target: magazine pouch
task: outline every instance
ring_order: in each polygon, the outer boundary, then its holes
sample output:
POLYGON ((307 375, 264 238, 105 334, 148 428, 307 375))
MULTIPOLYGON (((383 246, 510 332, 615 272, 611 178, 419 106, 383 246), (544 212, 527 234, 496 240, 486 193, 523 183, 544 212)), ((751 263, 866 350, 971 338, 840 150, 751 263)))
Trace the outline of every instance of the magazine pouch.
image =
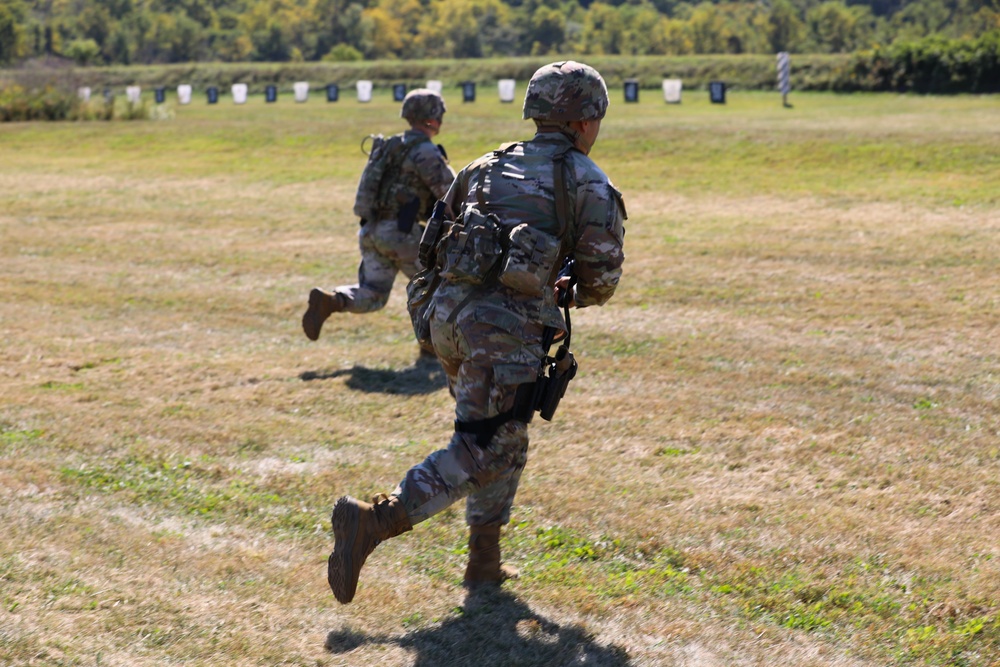
POLYGON ((532 227, 525 222, 511 229, 509 237, 509 246, 504 258, 499 276, 500 283, 519 292, 532 296, 540 296, 552 277, 554 267, 560 256, 561 241, 556 237, 532 227))
POLYGON ((451 282, 478 285, 486 284, 495 278, 500 259, 503 253, 503 247, 501 243, 501 227, 495 215, 485 214, 476 206, 469 206, 464 211, 461 218, 453 224, 439 254, 441 265, 439 274, 442 278, 451 282))

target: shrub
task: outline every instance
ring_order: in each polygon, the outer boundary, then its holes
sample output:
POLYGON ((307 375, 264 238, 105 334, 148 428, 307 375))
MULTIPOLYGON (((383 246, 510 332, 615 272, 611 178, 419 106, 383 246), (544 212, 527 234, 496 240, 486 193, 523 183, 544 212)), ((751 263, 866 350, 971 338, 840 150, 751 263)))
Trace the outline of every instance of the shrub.
POLYGON ((841 73, 834 78, 833 89, 842 91, 863 90, 946 94, 955 93, 1000 93, 1000 29, 984 35, 977 39, 947 40, 935 37, 913 42, 896 43, 889 47, 855 54, 841 73))
POLYGON ((358 50, 352 46, 345 44, 336 44, 323 58, 324 61, 333 62, 353 62, 363 60, 363 54, 358 50))
POLYGON ((75 111, 79 103, 74 95, 69 95, 51 85, 40 89, 28 90, 19 85, 11 84, 0 87, 0 121, 59 120, 63 120, 70 117, 75 111))
POLYGON ((126 120, 149 119, 149 112, 144 102, 137 105, 129 103, 121 110, 117 110, 113 99, 89 103, 83 103, 78 97, 75 90, 51 84, 29 88, 19 84, 0 82, 0 122, 45 120, 49 121, 72 120, 111 120, 116 118, 126 120))
POLYGON ((71 58, 79 65, 84 66, 94 64, 97 62, 101 54, 100 46, 92 39, 78 39, 69 43, 66 50, 66 55, 71 58))

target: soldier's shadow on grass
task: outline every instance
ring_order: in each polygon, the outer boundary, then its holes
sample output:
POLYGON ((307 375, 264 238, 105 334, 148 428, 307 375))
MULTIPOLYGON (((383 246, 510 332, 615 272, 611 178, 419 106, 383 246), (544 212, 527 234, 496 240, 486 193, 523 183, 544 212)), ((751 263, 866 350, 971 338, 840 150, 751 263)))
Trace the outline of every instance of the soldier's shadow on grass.
POLYGON ((415 656, 414 667, 503 667, 509 665, 532 667, 586 666, 591 667, 627 667, 630 663, 624 648, 613 644, 601 645, 584 629, 575 625, 560 625, 540 615, 509 592, 494 589, 469 594, 458 616, 433 627, 402 635, 372 635, 346 630, 329 632, 325 646, 328 651, 335 654, 346 653, 367 644, 395 644, 410 651, 415 656))
POLYGON ((348 376, 346 384, 349 388, 362 392, 407 395, 418 395, 431 393, 447 386, 447 380, 443 370, 435 358, 421 357, 411 366, 400 370, 388 369, 372 369, 357 365, 349 369, 342 369, 330 372, 308 371, 302 373, 299 378, 305 381, 325 380, 348 376))

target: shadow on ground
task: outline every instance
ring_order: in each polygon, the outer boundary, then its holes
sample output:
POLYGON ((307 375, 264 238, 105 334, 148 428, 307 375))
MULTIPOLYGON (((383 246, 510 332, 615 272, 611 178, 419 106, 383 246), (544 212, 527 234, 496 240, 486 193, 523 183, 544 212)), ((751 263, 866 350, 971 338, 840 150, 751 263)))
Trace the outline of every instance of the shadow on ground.
POLYGON ((328 633, 325 648, 333 654, 346 653, 367 644, 395 644, 410 651, 415 656, 414 667, 558 667, 565 666, 610 667, 627 667, 630 663, 624 648, 612 644, 605 646, 598 644, 586 630, 576 625, 560 625, 538 614, 510 593, 502 590, 487 590, 469 595, 455 617, 433 627, 402 635, 371 635, 347 629, 328 633))
POLYGON ((388 369, 371 369, 361 366, 355 366, 349 369, 342 369, 330 372, 310 371, 303 372, 299 377, 304 381, 324 380, 347 376, 346 385, 350 388, 361 392, 407 395, 418 395, 432 393, 447 386, 447 380, 443 370, 436 359, 421 356, 412 366, 400 370, 388 369))

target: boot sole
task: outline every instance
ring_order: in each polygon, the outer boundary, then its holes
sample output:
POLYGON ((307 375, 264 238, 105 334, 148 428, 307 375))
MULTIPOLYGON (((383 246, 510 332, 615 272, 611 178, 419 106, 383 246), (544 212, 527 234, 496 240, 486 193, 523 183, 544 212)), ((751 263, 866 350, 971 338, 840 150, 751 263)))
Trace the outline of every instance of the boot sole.
POLYGON ((358 530, 359 512, 357 506, 345 495, 338 500, 332 512, 331 521, 335 537, 334 550, 328 560, 328 582, 336 599, 343 604, 351 602, 355 594, 357 585, 357 576, 350 576, 354 571, 352 553, 358 530))
POLYGON ((304 333, 310 340, 314 341, 318 340, 322 326, 322 322, 318 322, 321 305, 322 293, 318 288, 313 288, 310 292, 308 300, 308 308, 302 319, 302 325, 304 333))

